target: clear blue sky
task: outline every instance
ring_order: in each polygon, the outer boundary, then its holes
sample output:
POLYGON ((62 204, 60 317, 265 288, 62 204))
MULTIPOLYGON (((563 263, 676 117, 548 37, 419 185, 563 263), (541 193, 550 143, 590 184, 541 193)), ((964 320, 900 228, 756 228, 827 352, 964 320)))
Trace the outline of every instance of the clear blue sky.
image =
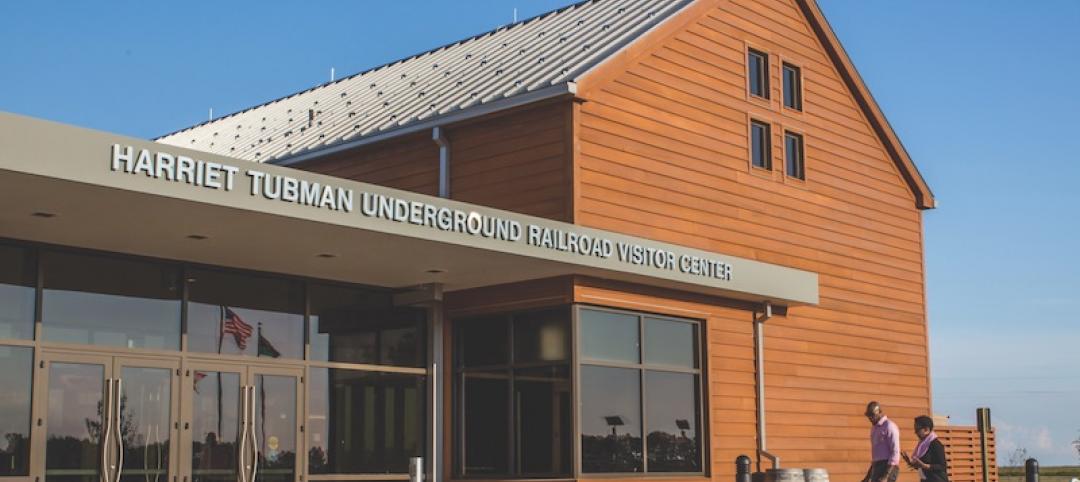
MULTIPOLYGON (((976 406, 991 406, 1002 441, 999 455, 1004 462, 1013 448, 1023 446, 1047 464, 1080 463, 1069 442, 1080 435, 1080 282, 1080 94, 1076 94, 1080 70, 1080 1, 890 1, 820 0, 833 27, 939 199, 941 208, 925 214, 935 411, 970 424, 976 406)), ((327 81, 331 66, 343 76, 511 22, 514 6, 524 18, 571 2, 564 0, 467 0, 463 1, 179 2, 99 2, 0 1, 0 110, 148 138, 205 120, 211 106, 219 116, 327 81)))

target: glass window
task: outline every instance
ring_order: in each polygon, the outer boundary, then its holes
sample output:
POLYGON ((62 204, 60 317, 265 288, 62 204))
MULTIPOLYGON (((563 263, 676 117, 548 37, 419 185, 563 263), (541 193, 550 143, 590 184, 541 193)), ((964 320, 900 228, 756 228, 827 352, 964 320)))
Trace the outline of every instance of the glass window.
POLYGON ((310 324, 311 356, 312 360, 417 367, 424 366, 426 348, 424 344, 423 328, 426 317, 424 309, 393 306, 391 293, 329 285, 313 284, 310 288, 310 324))
POLYGON ((464 474, 469 475, 500 474, 510 473, 509 458, 510 437, 509 416, 509 378, 506 371, 480 371, 465 373, 463 390, 464 426, 464 474))
POLYGON ((768 54, 756 50, 750 49, 748 52, 747 74, 750 93, 755 96, 765 98, 769 98, 768 59, 768 54))
POLYGON ((28 476, 31 418, 31 398, 33 363, 33 350, 28 347, 18 347, 0 346, 0 386, 4 387, 0 400, 0 468, 0 476, 28 476))
POLYGON ((27 339, 33 338, 34 324, 36 270, 30 254, 30 250, 18 247, 0 245, 0 338, 27 339))
POLYGON ((594 310, 583 310, 580 312, 581 342, 582 356, 587 359, 636 363, 640 361, 639 325, 637 316, 620 313, 594 310))
POLYGON ((504 317, 486 317, 460 321, 460 339, 462 344, 461 355, 463 364, 467 367, 504 365, 508 364, 509 351, 508 338, 509 320, 504 317))
POLYGON ((676 367, 697 368, 697 324, 666 319, 645 318, 645 364, 666 365, 676 367))
POLYGON ((304 335, 304 299, 303 286, 297 281, 242 274, 196 269, 188 272, 189 299, 188 312, 189 347, 190 351, 276 358, 302 359, 303 355, 304 335))
POLYGON ((58 252, 46 252, 43 256, 44 290, 42 303, 43 339, 51 341, 127 347, 178 350, 180 345, 181 313, 179 270, 176 266, 139 260, 58 252))
POLYGON ((800 68, 784 62, 783 67, 784 103, 785 107, 802 111, 801 73, 800 68))
POLYGON ((770 133, 771 129, 769 124, 755 120, 751 122, 751 150, 752 166, 765 169, 771 169, 771 137, 770 133))
POLYGON ((457 472, 463 476, 494 476, 557 477, 571 473, 572 413, 570 362, 570 311, 566 306, 555 309, 455 320, 455 343, 457 348, 456 408, 459 418, 455 426, 458 439, 464 441, 458 453, 457 472))
POLYGON ((805 176, 803 136, 790 132, 785 132, 785 167, 786 175, 793 178, 804 180, 805 176))
POLYGON ((570 472, 571 448, 571 407, 569 365, 517 369, 514 373, 514 392, 515 420, 514 425, 517 429, 515 445, 518 474, 529 475, 565 474, 570 472))
POLYGON ((408 469, 409 457, 423 456, 424 442, 424 406, 425 380, 422 375, 371 372, 345 369, 310 368, 308 414, 309 470, 311 474, 405 473, 408 469))
POLYGON ((647 426, 648 472, 701 472, 700 442, 698 428, 699 413, 698 404, 699 397, 697 375, 647 370, 645 374, 645 401, 647 426))
POLYGON ((640 314, 583 308, 578 311, 582 352, 594 341, 589 338, 607 338, 607 331, 587 328, 588 322, 602 315, 615 315, 629 319, 623 323, 642 327, 643 337, 641 344, 625 341, 631 348, 641 351, 640 363, 621 360, 601 360, 584 356, 580 370, 581 470, 588 473, 701 473, 703 465, 701 446, 701 381, 700 324, 692 321, 657 317, 640 314))
POLYGON ((581 423, 582 471, 589 473, 627 473, 644 471, 642 456, 642 436, 640 387, 639 370, 585 365, 581 367, 581 423))

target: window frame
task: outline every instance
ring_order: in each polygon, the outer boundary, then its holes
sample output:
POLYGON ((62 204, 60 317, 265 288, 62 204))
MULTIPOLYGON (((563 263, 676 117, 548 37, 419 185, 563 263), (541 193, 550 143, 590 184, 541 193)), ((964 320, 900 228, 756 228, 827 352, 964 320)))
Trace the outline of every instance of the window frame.
POLYGON ((708 398, 707 361, 704 320, 671 316, 662 314, 578 303, 573 305, 572 329, 573 393, 574 400, 573 423, 573 472, 577 478, 640 478, 704 476, 709 475, 710 457, 707 403, 708 398), (640 421, 642 429, 642 472, 583 472, 582 465, 581 388, 581 369, 584 365, 611 368, 633 369, 638 372, 640 421), (650 472, 648 468, 648 427, 645 378, 648 371, 696 375, 697 388, 696 415, 699 463, 701 470, 694 472, 650 472), (635 363, 594 360, 586 360, 580 352, 581 314, 583 310, 598 311, 633 316, 637 318, 639 334, 639 362, 635 363), (665 320, 693 324, 697 331, 697 350, 696 369, 646 363, 644 356, 647 342, 645 336, 645 319, 665 320))
POLYGON ((805 142, 805 137, 803 133, 794 131, 789 129, 784 129, 784 172, 785 178, 793 181, 806 182, 805 142), (790 161, 789 157, 791 153, 788 143, 789 138, 797 140, 797 153, 798 157, 795 161, 797 164, 797 175, 793 175, 790 168, 790 161))
POLYGON ((747 93, 749 97, 754 99, 771 100, 770 92, 771 91, 769 54, 762 50, 747 46, 745 59, 746 65, 745 73, 747 86, 747 93), (760 84, 761 94, 754 93, 756 85, 751 80, 751 72, 752 66, 751 57, 757 57, 761 59, 760 74, 760 84))
POLYGON ((772 123, 758 118, 751 117, 749 122, 748 137, 749 164, 752 171, 757 170, 770 172, 773 171, 773 166, 772 131, 772 123), (760 166, 755 163, 754 156, 755 151, 754 132, 757 126, 764 127, 764 136, 763 155, 764 165, 760 166))
POLYGON ((801 67, 791 62, 785 61, 781 61, 781 80, 783 89, 781 103, 783 108, 797 112, 803 112, 803 76, 801 67), (788 90, 787 77, 787 73, 790 71, 794 73, 793 82, 793 90, 788 90), (787 99, 789 92, 793 94, 794 105, 789 105, 787 99))
POLYGON ((576 477, 578 467, 578 443, 576 437, 578 387, 576 381, 578 375, 575 363, 577 342, 575 332, 575 309, 573 304, 562 304, 536 307, 522 310, 473 314, 452 319, 450 327, 452 352, 451 371, 452 408, 451 433, 452 446, 451 480, 494 480, 563 479, 576 477), (566 366, 571 404, 569 417, 570 455, 566 473, 551 472, 547 473, 519 472, 517 437, 515 430, 516 410, 514 406, 515 372, 520 369, 553 367, 566 366), (502 372, 506 374, 508 402, 507 460, 508 472, 499 474, 470 474, 466 472, 465 461, 466 438, 465 427, 465 377, 467 372, 502 372), (568 352, 566 360, 559 361, 535 361, 519 362, 515 360, 515 325, 518 318, 532 314, 549 312, 562 311, 566 319, 568 352), (505 363, 479 365, 468 367, 464 366, 463 338, 460 334, 462 320, 478 319, 483 318, 501 318, 507 323, 506 336, 507 350, 505 363))

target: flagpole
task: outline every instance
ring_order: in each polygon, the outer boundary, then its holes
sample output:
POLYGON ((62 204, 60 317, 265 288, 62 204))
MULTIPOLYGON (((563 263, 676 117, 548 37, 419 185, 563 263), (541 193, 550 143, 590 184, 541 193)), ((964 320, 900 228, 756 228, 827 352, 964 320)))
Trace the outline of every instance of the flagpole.
MULTIPOLYGON (((264 454, 266 453, 267 436, 265 427, 266 419, 266 410, 265 377, 259 384, 260 396, 260 406, 261 418, 260 422, 262 434, 260 452, 264 454)), ((262 322, 257 323, 257 344, 261 344, 263 340, 261 333, 262 322)), ((257 346, 257 352, 260 351, 257 346)), ((258 352, 256 356, 260 356, 258 352)))
MULTIPOLYGON (((217 385, 217 440, 221 440, 223 436, 223 429, 222 412, 223 414, 222 374, 220 370, 216 371, 217 385)), ((219 321, 219 336, 217 348, 217 353, 221 355, 224 332, 224 323, 226 307, 220 304, 219 308, 220 312, 219 321)))

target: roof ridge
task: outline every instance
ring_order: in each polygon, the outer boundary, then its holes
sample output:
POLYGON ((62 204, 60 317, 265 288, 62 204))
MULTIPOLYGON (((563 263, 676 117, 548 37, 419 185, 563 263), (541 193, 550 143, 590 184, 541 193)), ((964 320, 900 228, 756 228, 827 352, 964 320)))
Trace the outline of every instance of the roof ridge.
POLYGON ((320 84, 246 108, 215 118, 214 118, 151 138, 155 141, 232 117, 278 102, 293 98, 297 96, 331 86, 370 73, 428 55, 490 35, 524 25, 550 15, 559 13, 582 6, 589 3, 598 3, 606 0, 582 0, 571 4, 541 13, 513 23, 500 25, 490 30, 432 48, 419 53, 407 56, 366 69, 347 76, 320 84))

